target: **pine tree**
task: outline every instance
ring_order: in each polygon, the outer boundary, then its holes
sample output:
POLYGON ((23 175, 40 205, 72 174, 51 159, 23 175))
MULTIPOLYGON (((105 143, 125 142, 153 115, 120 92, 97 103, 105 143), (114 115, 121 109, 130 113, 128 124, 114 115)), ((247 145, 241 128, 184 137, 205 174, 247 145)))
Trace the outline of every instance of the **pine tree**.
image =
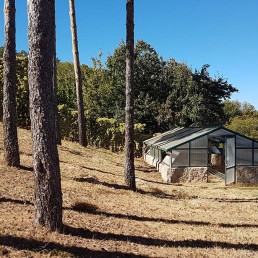
POLYGON ((15 0, 4 0, 4 31, 5 39, 3 59, 4 68, 3 75, 4 82, 3 87, 3 123, 4 145, 4 153, 5 163, 9 166, 14 166, 18 167, 20 164, 19 147, 18 143, 17 128, 16 101, 16 56, 15 17, 15 0))
POLYGON ((127 0, 126 9, 127 16, 126 27, 126 106, 125 111, 126 115, 125 124, 125 167, 124 176, 126 185, 132 190, 135 191, 136 189, 135 177, 134 158, 134 78, 133 74, 134 68, 134 0, 127 0))
POLYGON ((53 89, 55 46, 54 10, 55 0, 30 0, 28 4, 29 28, 28 32, 29 42, 29 63, 28 74, 30 94, 30 112, 32 136, 33 148, 33 162, 35 178, 35 223, 45 226, 51 230, 60 230, 62 226, 62 200, 61 183, 59 161, 58 152, 56 143, 55 124, 55 105, 53 89))
POLYGON ((83 98, 82 87, 82 82, 80 65, 79 56, 78 46, 77 31, 76 19, 75 8, 74 0, 70 0, 69 2, 70 6, 70 20, 71 26, 72 42, 72 46, 74 61, 74 70, 75 74, 76 92, 77 97, 78 115, 78 123, 79 139, 79 143, 83 146, 87 147, 86 130, 86 126, 84 114, 83 98))

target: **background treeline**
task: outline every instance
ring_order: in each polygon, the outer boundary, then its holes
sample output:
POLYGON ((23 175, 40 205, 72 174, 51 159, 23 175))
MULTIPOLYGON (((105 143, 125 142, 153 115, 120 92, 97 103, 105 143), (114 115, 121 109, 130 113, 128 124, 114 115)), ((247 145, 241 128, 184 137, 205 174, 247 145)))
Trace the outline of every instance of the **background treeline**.
MULTIPOLYGON (((141 142, 147 137, 157 132, 163 132, 175 126, 204 126, 225 125, 229 128, 251 137, 258 139, 258 113, 250 103, 241 103, 237 101, 229 101, 231 94, 237 90, 223 78, 219 76, 214 78, 208 72, 209 65, 205 65, 199 70, 192 71, 185 63, 180 63, 173 59, 165 60, 150 45, 143 41, 137 41, 135 48, 135 65, 134 69, 135 81, 135 112, 136 154, 141 155, 141 142)), ((101 53, 98 57, 92 58, 93 66, 81 65, 85 114, 87 125, 87 137, 89 144, 117 151, 122 150, 124 145, 125 70, 125 45, 122 41, 112 55, 108 56, 107 60, 103 63, 101 53)), ((77 140, 78 136, 75 84, 73 63, 57 61, 58 71, 58 105, 62 138, 73 140, 77 140)), ((30 128, 29 107, 29 92, 27 72, 28 61, 26 52, 22 51, 17 54, 17 103, 18 125, 26 128, 30 128)), ((2 77, 3 63, 0 59, 0 96, 2 104, 2 90, 3 86, 2 77)), ((0 48, 0 57, 4 49, 0 48)), ((2 118, 2 106, 0 110, 2 118)))

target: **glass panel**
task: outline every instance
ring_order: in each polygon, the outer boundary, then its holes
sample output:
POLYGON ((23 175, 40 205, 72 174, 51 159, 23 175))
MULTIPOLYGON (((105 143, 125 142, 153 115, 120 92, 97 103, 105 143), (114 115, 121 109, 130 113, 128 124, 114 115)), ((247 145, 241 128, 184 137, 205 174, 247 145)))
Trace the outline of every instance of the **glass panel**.
POLYGON ((212 137, 213 136, 219 136, 223 137, 228 136, 233 136, 234 134, 228 131, 223 129, 220 129, 216 131, 211 133, 211 134, 208 135, 212 137))
POLYGON ((172 166, 189 166, 189 150, 173 150, 172 153, 172 166))
POLYGON ((258 148, 258 143, 254 142, 254 148, 258 148))
POLYGON ((175 149, 183 149, 181 148, 188 149, 189 147, 189 143, 185 143, 185 144, 179 146, 175 149))
POLYGON ((158 158, 161 162, 162 159, 161 154, 161 150, 158 150, 158 157, 160 158, 158 158))
POLYGON ((207 148, 208 142, 208 137, 206 136, 204 136, 195 140, 191 141, 191 148, 207 148))
POLYGON ((155 159, 159 159, 159 153, 160 151, 159 150, 155 148, 154 152, 155 150, 155 157, 154 155, 155 159))
POLYGON ((235 166, 235 138, 228 138, 226 142, 226 162, 227 160, 226 165, 227 163, 226 167, 230 167, 235 166))
POLYGON ((254 149, 254 165, 258 165, 258 149, 254 149))
POLYGON ((236 164, 239 165, 252 165, 252 149, 237 149, 236 152, 236 164))
POLYGON ((235 181, 235 167, 227 169, 226 170, 226 184, 234 183, 235 181))
POLYGON ((190 166, 207 166, 207 162, 208 156, 207 149, 203 150, 204 149, 192 149, 190 153, 190 166))
POLYGON ((252 148, 252 141, 243 137, 237 135, 236 138, 236 147, 243 147, 252 148))

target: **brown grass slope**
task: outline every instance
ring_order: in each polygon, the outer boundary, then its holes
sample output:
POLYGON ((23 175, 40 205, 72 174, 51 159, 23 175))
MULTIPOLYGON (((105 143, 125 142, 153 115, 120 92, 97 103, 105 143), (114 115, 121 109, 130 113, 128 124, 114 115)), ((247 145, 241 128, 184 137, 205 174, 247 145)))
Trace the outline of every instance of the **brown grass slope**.
POLYGON ((123 154, 115 154, 105 150, 90 148, 85 149, 74 143, 64 141, 63 145, 59 148, 64 208, 63 220, 65 225, 63 233, 49 232, 43 228, 33 224, 34 209, 33 204, 33 180, 30 132, 25 130, 19 130, 19 141, 21 153, 22 169, 10 168, 3 165, 2 128, 0 131, 0 257, 7 257, 258 257, 258 192, 257 187, 242 186, 234 187, 225 187, 222 183, 184 184, 163 184, 158 173, 150 168, 140 159, 136 159, 137 192, 128 191, 123 183, 123 154))

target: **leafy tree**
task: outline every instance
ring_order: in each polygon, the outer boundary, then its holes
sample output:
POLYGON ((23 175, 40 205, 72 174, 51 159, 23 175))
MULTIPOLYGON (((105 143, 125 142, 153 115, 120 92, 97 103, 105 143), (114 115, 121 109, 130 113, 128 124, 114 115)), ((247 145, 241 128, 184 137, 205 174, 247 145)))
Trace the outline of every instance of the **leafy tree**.
POLYGON ((233 101, 227 100, 222 104, 224 104, 224 108, 225 120, 226 123, 229 123, 231 119, 235 118, 234 117, 242 115, 242 113, 241 106, 242 106, 241 102, 237 101, 233 101))
POLYGON ((70 0, 69 2, 70 10, 70 21, 71 25, 72 43, 73 48, 74 64, 75 79, 76 87, 77 102, 78 114, 78 123, 79 141, 80 145, 85 146, 87 146, 86 129, 83 100, 82 83, 81 71, 80 66, 79 55, 78 46, 77 31, 76 18, 74 0, 70 0))
POLYGON ((28 52, 24 50, 19 51, 21 52, 17 52, 16 56, 21 57, 25 57, 23 58, 28 57, 28 52))
POLYGON ((58 105, 65 105, 69 108, 76 109, 76 99, 75 84, 74 71, 74 67, 72 63, 68 62, 58 62, 57 65, 57 72, 58 92, 58 105))
POLYGON ((188 94, 189 98, 189 104, 184 112, 187 117, 187 114, 190 120, 186 121, 186 125, 188 126, 192 124, 197 126, 201 126, 222 125, 225 121, 224 111, 223 100, 229 99, 232 93, 238 91, 238 90, 228 83, 225 79, 220 77, 214 79, 209 75, 208 71, 209 65, 204 65, 200 71, 195 70, 195 71, 192 75, 193 83, 190 89, 188 94))
MULTIPOLYGON (((30 126, 29 107, 29 96, 28 75, 28 58, 26 57, 22 57, 16 56, 16 99, 17 125, 24 128, 28 128, 30 126)), ((2 102, 3 78, 3 61, 4 60, 0 59, 0 102, 2 102)), ((2 104, 0 107, 0 112, 2 118, 2 104)))
POLYGON ((258 112, 255 113, 257 114, 251 116, 245 115, 241 116, 237 116, 231 119, 230 123, 227 125, 225 126, 228 128, 239 133, 247 136, 256 140, 258 140, 258 112))
POLYGON ((247 102, 243 102, 241 105, 242 114, 245 115, 251 116, 257 114, 257 112, 254 106, 251 104, 247 102))
POLYGON ((3 56, 4 51, 4 47, 2 45, 0 48, 0 58, 4 57, 3 56))
POLYGON ((181 125, 185 124, 184 110, 188 107, 189 95, 189 90, 193 82, 192 77, 192 73, 185 63, 178 63, 175 59, 171 59, 167 61, 163 71, 163 74, 165 82, 166 96, 166 100, 162 104, 159 110, 159 114, 156 118, 162 131, 168 130, 170 128, 181 125))
POLYGON ((17 93, 16 97, 17 103, 17 120, 18 126, 20 126, 24 128, 28 128, 30 127, 30 123, 29 102, 29 95, 28 74, 28 57, 16 57, 17 71, 16 70, 17 86, 17 93))
POLYGON ((9 166, 14 166, 18 167, 20 164, 19 147, 18 143, 17 128, 16 101, 16 50, 15 27, 15 0, 4 0, 4 17, 5 39, 5 44, 3 56, 3 65, 4 63, 3 72, 3 127, 4 149, 4 153, 5 163, 9 166))
MULTIPOLYGON (((134 74, 135 96, 135 121, 146 124, 146 128, 151 132, 156 131, 158 126, 155 116, 158 114, 158 108, 153 105, 154 101, 160 103, 165 97, 165 89, 163 81, 162 70, 164 65, 164 61, 150 45, 141 40, 136 42, 136 46, 134 52, 134 74), (148 107, 143 107, 148 104, 148 107), (146 108, 152 108, 150 110, 146 108)), ((123 122, 124 113, 125 99, 124 97, 125 93, 124 89, 125 87, 125 68, 126 62, 125 63, 126 56, 125 45, 122 41, 117 49, 116 47, 113 55, 108 57, 106 65, 107 65, 107 70, 110 76, 113 89, 113 94, 114 98, 113 105, 114 111, 113 116, 123 122)))
POLYGON ((106 69, 104 67, 101 59, 103 55, 100 53, 98 57, 92 59, 93 67, 89 67, 83 64, 81 68, 82 70, 83 85, 84 93, 84 99, 86 115, 92 119, 96 120, 94 119, 101 117, 113 117, 113 105, 112 103, 115 98, 113 95, 113 88, 110 82, 111 81, 106 69))
POLYGON ((131 190, 135 191, 136 189, 135 177, 134 156, 134 0, 127 0, 126 5, 126 13, 127 17, 126 20, 126 99, 125 114, 126 112, 125 121, 125 164, 124 175, 125 183, 131 190))
POLYGON ((55 126, 55 110, 53 98, 54 76, 55 40, 55 25, 54 0, 47 1, 43 0, 36 0, 32 1, 28 1, 28 7, 29 27, 28 31, 29 45, 29 66, 28 73, 30 92, 30 102, 31 112, 30 110, 33 150, 33 162, 35 178, 35 223, 45 226, 51 230, 60 230, 62 226, 62 200, 61 183, 59 161, 58 152, 56 143, 55 126))

